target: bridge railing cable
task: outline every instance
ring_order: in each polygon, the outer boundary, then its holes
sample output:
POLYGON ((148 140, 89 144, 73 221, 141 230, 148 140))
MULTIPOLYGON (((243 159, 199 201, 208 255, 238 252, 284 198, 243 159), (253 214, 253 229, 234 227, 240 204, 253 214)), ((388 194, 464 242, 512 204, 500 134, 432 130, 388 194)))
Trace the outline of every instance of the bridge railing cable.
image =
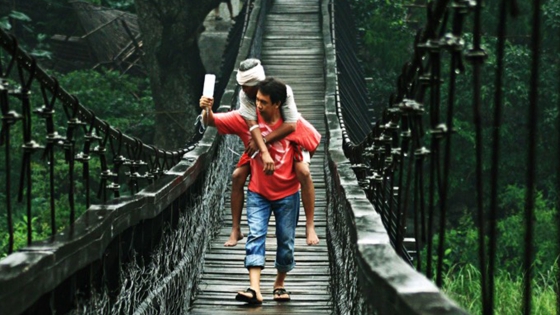
MULTIPOLYGON (((22 159, 17 194, 19 201, 26 197, 27 233, 27 244, 33 241, 32 215, 33 184, 31 175, 32 171, 33 157, 42 155, 43 159, 47 159, 50 186, 51 235, 57 231, 54 185, 56 164, 55 154, 60 151, 64 156, 64 162, 67 166, 66 175, 68 179, 67 196, 70 212, 66 222, 57 224, 69 226, 76 219, 76 167, 80 163, 82 171, 81 177, 84 189, 79 192, 85 196, 84 204, 86 208, 91 204, 92 190, 92 179, 90 166, 93 158, 98 159, 101 170, 96 197, 103 202, 120 195, 126 186, 132 195, 158 178, 163 172, 176 164, 185 152, 192 150, 194 146, 173 151, 162 150, 152 145, 146 144, 137 138, 124 134, 98 117, 73 95, 62 88, 55 77, 50 76, 38 64, 37 60, 21 49, 16 38, 0 29, 0 44, 4 53, 0 67, 2 71, 1 75, 2 143, 5 147, 6 187, 6 196, 11 195, 13 183, 8 171, 17 166, 16 161, 11 160, 10 152, 17 143, 21 143, 22 159), (56 123, 63 120, 56 117, 55 110, 61 111, 65 116, 66 122, 60 126, 56 123), (14 139, 14 132, 20 132, 24 135, 22 141, 14 139), (44 125, 46 130, 41 131, 33 125, 44 125), (39 139, 38 131, 44 135, 39 139), (32 91, 41 93, 35 96, 32 91), (32 109, 38 103, 43 104, 32 109)), ((10 238, 8 253, 14 250, 13 232, 13 218, 11 218, 12 200, 8 196, 5 205, 8 210, 10 238)))
MULTIPOLYGON (((455 130, 457 94, 463 87, 458 86, 458 78, 467 72, 465 62, 469 63, 472 76, 473 155, 475 160, 474 201, 477 211, 475 218, 478 234, 478 250, 483 315, 495 313, 497 228, 499 203, 501 131, 504 105, 505 50, 507 39, 507 21, 520 13, 516 1, 500 1, 495 53, 496 57, 493 97, 492 139, 490 145, 484 142, 485 123, 483 118, 485 109, 483 67, 488 56, 482 43, 484 34, 481 1, 444 0, 427 2, 427 23, 416 36, 411 60, 405 64, 386 108, 374 110, 376 118, 374 122, 360 122, 356 115, 371 108, 371 102, 365 98, 356 97, 354 93, 367 94, 355 87, 362 76, 356 69, 359 61, 349 52, 351 45, 344 42, 355 40, 350 20, 352 15, 348 1, 334 0, 332 5, 333 27, 333 41, 337 54, 337 113, 341 128, 344 152, 350 161, 359 183, 368 198, 380 214, 392 244, 399 255, 436 283, 439 288, 443 286, 447 227, 452 165, 452 147, 455 130), (466 50, 465 33, 469 31, 472 46, 466 50), (412 236, 416 248, 405 246, 407 238, 412 236), (486 168, 486 153, 490 158, 489 173, 486 168), (360 131, 374 125, 363 136, 360 131), (467 25, 473 26, 471 30, 465 30, 467 25)), ((523 313, 531 315, 535 261, 535 207, 537 175, 537 141, 539 106, 539 61, 543 52, 541 45, 542 25, 540 14, 542 3, 536 0, 532 5, 531 57, 527 122, 526 190, 524 213, 523 313)), ((560 294, 556 283, 557 302, 560 294)))
MULTIPOLYGON (((405 64, 398 79, 396 92, 391 96, 388 107, 378 114, 379 118, 367 134, 358 141, 354 141, 344 129, 348 129, 347 116, 339 113, 344 137, 345 153, 352 163, 359 181, 372 202, 383 215, 385 224, 393 244, 400 255, 412 264, 413 257, 409 253, 413 252, 417 259, 417 268, 421 268, 420 262, 421 248, 427 243, 428 252, 432 251, 431 235, 440 234, 438 250, 442 250, 441 243, 445 240, 441 230, 445 221, 445 201, 437 204, 436 200, 446 199, 447 187, 447 175, 451 145, 450 138, 452 123, 454 85, 456 73, 462 71, 462 28, 465 15, 474 8, 470 2, 455 2, 448 8, 450 1, 431 2, 428 8, 428 20, 423 30, 417 34, 411 61, 405 64), (447 117, 444 123, 440 122, 442 113, 441 94, 441 70, 443 52, 449 52, 451 66, 447 117), (412 220, 414 227, 413 232, 415 243, 414 250, 404 245, 408 227, 412 220), (426 110, 427 110, 430 139, 424 140, 426 110), (451 31, 447 31, 449 17, 453 13, 453 23, 451 31), (425 179, 425 165, 428 169, 428 183, 426 192, 425 179), (438 229, 434 221, 438 207, 438 229), (429 143, 429 150, 424 143, 429 143), (427 97, 429 106, 425 105, 427 97)), ((343 95, 349 93, 339 84, 339 104, 341 108, 349 106, 343 95)), ((349 10, 345 1, 335 1, 335 10, 349 10)), ((432 257, 428 254, 426 272, 432 278, 432 257)), ((344 26, 339 27, 337 22, 336 34, 344 31, 344 26)), ((339 72, 343 74, 344 63, 338 63, 339 72)), ((345 51, 339 50, 337 41, 337 54, 342 55, 345 51)), ((361 106, 367 109, 370 104, 366 103, 361 106)), ((352 15, 350 11, 340 15, 352 15)), ((442 276, 438 272, 438 280, 442 276)))
MULTIPOLYGON (((372 107, 372 102, 368 96, 364 73, 357 55, 357 36, 356 28, 349 3, 345 1, 335 1, 332 12, 334 37, 333 44, 336 50, 337 66, 336 64, 338 94, 336 92, 337 106, 337 112, 340 122, 344 140, 343 144, 346 151, 354 147, 354 143, 358 143, 370 133, 372 125, 375 121, 375 111, 372 107)), ((398 193, 394 172, 387 172, 387 176, 383 177, 372 173, 368 170, 371 166, 350 157, 354 171, 359 175, 360 184, 364 187, 370 199, 382 215, 383 222, 386 228, 393 246, 400 246, 396 242, 400 233, 400 217, 395 210, 398 193), (374 185, 379 189, 373 189, 374 185)), ((383 155, 392 154, 390 149, 391 137, 377 139, 381 145, 379 151, 367 150, 362 155, 372 158, 372 162, 383 168, 383 155)), ((408 252, 404 247, 401 252, 409 262, 413 261, 408 252)))
MULTIPOLYGON (((418 254, 405 246, 411 246, 404 222, 409 221, 409 213, 402 211, 403 205, 413 204, 406 191, 425 186, 419 184, 418 178, 411 175, 417 165, 417 159, 411 157, 412 148, 421 144, 418 134, 424 134, 421 118, 424 109, 413 101, 413 93, 407 90, 412 87, 404 82, 413 74, 408 63, 403 69, 403 74, 398 83, 403 102, 396 102, 394 95, 390 104, 397 104, 387 109, 371 109, 364 89, 351 89, 351 84, 342 84, 341 74, 348 71, 351 76, 359 76, 360 65, 355 56, 346 58, 350 62, 341 62, 349 49, 338 49, 345 36, 354 42, 355 37, 341 33, 353 34, 352 29, 344 29, 349 26, 336 21, 340 15, 349 15, 348 1, 338 0, 324 0, 323 5, 323 25, 330 25, 329 34, 324 33, 326 57, 326 121, 328 125, 328 150, 326 170, 328 203, 327 222, 331 265, 333 305, 336 312, 358 314, 437 314, 441 312, 451 314, 467 314, 458 305, 440 292, 436 285, 411 267, 418 254), (347 122, 342 109, 349 105, 348 115, 367 115, 375 121, 373 127, 369 121, 358 128, 347 122), (356 129, 367 130, 364 137, 355 141, 351 138, 356 129), (361 93, 359 97, 342 97, 346 93, 361 93)), ((428 149, 417 151, 419 157, 423 157, 428 149)), ((347 16, 344 19, 348 25, 352 21, 347 16)), ((356 83, 360 78, 352 78, 356 83)))

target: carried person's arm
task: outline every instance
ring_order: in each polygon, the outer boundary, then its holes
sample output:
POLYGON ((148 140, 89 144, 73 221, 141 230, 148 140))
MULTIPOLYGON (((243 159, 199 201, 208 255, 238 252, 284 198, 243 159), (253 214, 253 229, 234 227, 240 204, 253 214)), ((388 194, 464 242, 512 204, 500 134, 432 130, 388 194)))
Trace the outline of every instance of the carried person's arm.
POLYGON ((256 142, 258 146, 255 150, 248 151, 246 147, 246 152, 251 158, 256 152, 260 151, 264 166, 263 169, 264 173, 269 175, 273 173, 275 168, 273 160, 264 141, 259 127, 256 121, 244 118, 246 123, 249 128, 251 134, 252 140, 251 138, 250 144, 256 142))
MULTIPOLYGON (((251 131, 252 138, 248 145, 246 149, 247 154, 251 155, 259 149, 262 153, 261 147, 266 145, 266 143, 271 143, 280 140, 284 138, 296 130, 296 123, 292 123, 284 122, 279 128, 272 131, 271 133, 264 137, 262 137, 260 130, 258 127, 251 131)), ((246 120, 248 127, 254 126, 258 126, 255 121, 246 120)))
POLYGON ((251 139, 249 145, 245 151, 249 156, 251 156, 258 151, 263 152, 268 152, 265 142, 260 129, 256 121, 254 120, 250 120, 245 117, 243 117, 250 131, 251 135, 251 139))
MULTIPOLYGON (((261 147, 260 138, 262 138, 262 144, 269 143, 280 140, 284 138, 296 130, 297 122, 299 118, 299 115, 292 90, 290 86, 286 86, 287 90, 287 97, 285 102, 282 106, 282 112, 284 123, 279 128, 274 130, 265 137, 257 137, 253 136, 246 149, 246 151, 250 156, 261 147)), ((250 128, 250 122, 246 117, 246 122, 250 128)), ((251 124, 257 124, 254 120, 251 124)), ((255 110, 255 116, 256 114, 256 108, 255 110)), ((260 131, 258 131, 259 135, 260 131)))
POLYGON ((215 124, 213 112, 212 108, 214 100, 213 99, 208 97, 202 96, 199 102, 199 105, 202 109, 201 116, 202 114, 202 120, 205 126, 215 126, 215 124))
POLYGON ((244 119, 251 134, 251 138, 256 140, 257 146, 249 153, 246 149, 245 154, 248 154, 248 156, 253 157, 257 151, 260 151, 264 167, 263 168, 264 172, 269 175, 273 173, 274 169, 274 162, 270 155, 267 148, 262 139, 262 135, 257 123, 257 119, 256 106, 253 104, 251 104, 249 99, 243 91, 239 91, 239 96, 240 106, 239 111, 241 115, 244 119))

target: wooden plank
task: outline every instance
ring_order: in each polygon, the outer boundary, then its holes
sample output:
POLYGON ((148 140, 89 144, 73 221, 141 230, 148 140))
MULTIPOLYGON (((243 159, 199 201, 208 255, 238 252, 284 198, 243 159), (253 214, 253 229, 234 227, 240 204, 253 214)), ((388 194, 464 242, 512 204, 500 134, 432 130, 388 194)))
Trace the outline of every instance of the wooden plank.
MULTIPOLYGON (((297 304, 299 306, 326 306, 330 305, 330 301, 312 301, 300 300, 294 295, 291 302, 289 304, 293 305, 297 304)), ((197 300, 193 305, 201 304, 203 303, 207 305, 239 305, 240 303, 231 298, 228 301, 224 298, 219 300, 214 301, 210 300, 197 300)), ((269 304, 275 303, 271 296, 264 299, 269 304)), ((232 295, 235 297, 235 294, 232 295)))
MULTIPOLYGON (((248 275, 234 275, 224 274, 218 275, 208 274, 204 274, 202 279, 207 280, 233 280, 237 283, 242 287, 246 287, 249 282, 248 275)), ((303 278, 291 277, 287 278, 286 285, 288 288, 293 283, 299 281, 299 282, 318 281, 324 281, 328 282, 330 278, 329 274, 324 276, 311 276, 303 278)), ((274 277, 264 277, 261 281, 261 287, 265 288, 265 283, 267 283, 263 280, 268 278, 268 283, 273 283, 274 277)), ((266 270, 267 268, 263 269, 266 270)))
MULTIPOLYGON (((228 235, 221 235, 215 238, 211 245, 212 249, 224 248, 222 240, 224 241, 229 237, 229 233, 228 235)), ((297 250, 307 251, 306 247, 310 247, 305 243, 305 238, 295 238, 295 246, 299 249, 297 250)), ((310 246, 318 249, 316 250, 322 250, 327 251, 326 243, 321 243, 316 246, 310 246)), ((273 241, 273 237, 272 236, 267 244, 267 248, 271 248, 275 245, 273 241)), ((246 238, 248 228, 243 229, 242 227, 242 233, 243 231, 246 238)), ((238 247, 238 246, 235 247, 227 247, 227 249, 234 249, 238 247)), ((232 224, 227 224, 230 226, 232 224)))
POLYGON ((268 315, 303 314, 331 314, 333 308, 328 305, 319 305, 307 306, 305 307, 300 305, 296 306, 287 306, 288 303, 283 303, 287 305, 278 304, 271 308, 271 304, 277 302, 271 302, 265 301, 264 305, 252 307, 237 304, 235 305, 219 305, 219 309, 215 305, 211 305, 204 309, 202 307, 191 310, 188 314, 210 314, 214 315, 241 314, 264 314, 268 315))
MULTIPOLYGON (((227 287, 225 292, 235 292, 238 290, 242 289, 242 290, 246 289, 245 283, 240 283, 233 279, 228 279, 224 280, 218 279, 205 279, 200 282, 200 286, 212 287, 217 286, 222 286, 227 287)), ((314 281, 306 279, 303 279, 303 281, 296 281, 299 279, 294 279, 294 281, 290 281, 289 288, 303 288, 315 288, 318 290, 323 290, 323 288, 328 288, 329 283, 322 281, 314 281)), ((262 280, 261 284, 263 292, 265 292, 271 288, 273 283, 274 282, 272 278, 267 278, 262 280)), ((219 291, 224 291, 223 288, 219 291)))
MULTIPOLYGON (((311 162, 310 167, 316 190, 315 222, 320 241, 319 246, 307 246, 305 238, 305 216, 303 207, 300 208, 299 225, 296 230, 295 250, 296 268, 287 275, 286 287, 292 294, 292 301, 285 303, 278 303, 272 300, 272 292, 276 271, 273 267, 275 256, 274 216, 271 217, 267 240, 266 265, 262 272, 261 288, 264 299, 264 306, 248 307, 234 299, 236 292, 245 289, 248 284, 248 272, 243 264, 245 256, 245 238, 234 247, 224 247, 223 243, 228 239, 231 228, 231 218, 229 206, 223 212, 222 226, 219 230, 219 234, 212 242, 205 257, 204 273, 198 287, 199 292, 190 309, 190 314, 247 314, 251 313, 268 314, 332 314, 329 288, 330 274, 328 248, 326 244, 326 213, 324 167, 324 148, 325 138, 311 162)), ((267 75, 277 77, 291 86, 294 91, 298 109, 319 131, 324 133, 326 129, 324 119, 324 76, 323 63, 324 56, 320 18, 319 1, 275 0, 269 12, 264 30, 262 60, 267 75)), ((248 229, 244 209, 241 227, 243 232, 247 234, 248 229)))

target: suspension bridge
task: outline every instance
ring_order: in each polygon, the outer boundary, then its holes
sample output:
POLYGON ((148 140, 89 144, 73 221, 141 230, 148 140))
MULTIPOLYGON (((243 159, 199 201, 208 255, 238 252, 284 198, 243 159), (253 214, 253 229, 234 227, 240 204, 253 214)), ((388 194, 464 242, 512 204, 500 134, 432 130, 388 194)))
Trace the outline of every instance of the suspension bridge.
MULTIPOLYGON (((299 111, 324 136, 316 154, 311 160, 311 171, 316 191, 315 221, 321 244, 312 247, 305 244, 305 217, 302 212, 296 234, 296 268, 286 279, 293 300, 284 304, 272 300, 274 242, 268 241, 267 263, 262 280, 264 305, 252 308, 234 300, 235 292, 247 288, 248 272, 243 266, 244 240, 234 248, 223 247, 230 229, 229 200, 232 170, 243 147, 237 139, 218 135, 212 127, 186 147, 175 151, 162 150, 120 132, 91 111, 52 77, 4 31, 0 31, 0 44, 2 48, 0 98, 2 122, 1 145, 4 149, 1 180, 5 182, 1 223, 8 226, 8 255, 0 260, 0 313, 4 315, 21 314, 249 314, 468 314, 440 290, 443 247, 426 239, 418 222, 430 222, 431 234, 445 235, 445 201, 448 152, 445 145, 452 135, 450 120, 439 115, 440 80, 455 82, 459 70, 446 77, 439 70, 445 53, 458 68, 459 60, 469 59, 477 83, 485 55, 480 43, 480 30, 473 32, 474 47, 465 53, 462 30, 466 15, 478 17, 482 8, 478 1, 430 1, 427 23, 415 39, 412 60, 406 64, 386 108, 374 108, 368 97, 364 77, 355 51, 356 32, 347 0, 247 0, 230 32, 216 91, 216 112, 234 110, 238 104, 234 68, 248 56, 261 59, 268 75, 280 78, 292 86, 299 111), (46 165, 50 187, 55 187, 56 172, 62 172, 68 180, 68 191, 50 191, 49 200, 51 237, 34 240, 32 222, 27 222, 27 246, 14 249, 14 213, 18 199, 29 219, 34 211, 32 173, 37 162, 46 165), (412 172, 412 165, 443 167, 430 194, 436 194, 442 202, 424 205, 438 213, 421 210, 416 182, 421 174, 412 172), (56 215, 63 195, 71 217, 61 218, 56 215), (44 129, 40 135, 32 131, 32 122, 40 121, 44 129), (424 246, 431 246, 436 258, 421 256, 424 246), (22 162, 11 159, 14 150, 23 150, 22 162), (64 125, 56 125, 58 115, 66 114, 64 125), (55 165, 57 153, 64 157, 64 165, 55 165), (83 202, 86 208, 78 216, 77 201, 83 202), (11 169, 22 170, 17 178, 11 175, 11 169), (420 270, 425 262, 429 271, 420 270)), ((482 276, 484 314, 493 314, 493 287, 487 285, 494 275, 492 268, 482 276)), ((530 314, 531 282, 524 286, 525 314, 530 314)), ((247 233, 246 217, 242 218, 242 230, 247 233)), ((531 245, 533 235, 528 232, 526 242, 531 245)), ((480 98, 472 102, 479 109, 480 98)))

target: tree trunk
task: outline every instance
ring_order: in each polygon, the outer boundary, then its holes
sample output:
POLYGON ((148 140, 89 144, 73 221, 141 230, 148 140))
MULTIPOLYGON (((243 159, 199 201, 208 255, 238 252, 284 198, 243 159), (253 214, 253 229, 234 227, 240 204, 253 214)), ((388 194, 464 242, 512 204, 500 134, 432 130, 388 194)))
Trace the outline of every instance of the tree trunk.
POLYGON ((220 0, 135 0, 136 8, 143 41, 144 61, 149 74, 152 92, 156 111, 154 144, 160 148, 173 150, 182 148, 192 136, 195 119, 199 112, 198 100, 201 94, 203 81, 205 72, 200 55, 198 44, 198 37, 205 17, 214 8, 219 5, 220 0))

